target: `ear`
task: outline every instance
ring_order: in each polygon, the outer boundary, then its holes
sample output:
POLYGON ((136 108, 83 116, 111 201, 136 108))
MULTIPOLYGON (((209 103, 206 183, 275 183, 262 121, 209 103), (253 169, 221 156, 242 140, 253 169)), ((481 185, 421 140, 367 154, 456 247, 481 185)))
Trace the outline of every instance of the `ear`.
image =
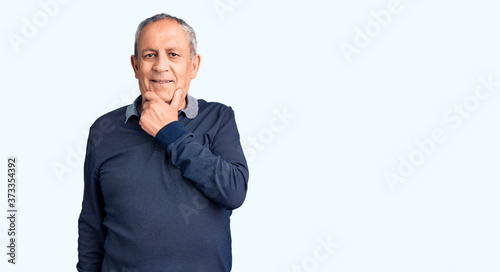
POLYGON ((131 64, 133 68, 135 74, 135 78, 139 79, 138 78, 138 61, 136 60, 134 55, 131 55, 131 64))
POLYGON ((201 56, 198 54, 196 55, 195 55, 192 61, 192 65, 191 78, 192 79, 196 78, 199 68, 201 60, 201 56))

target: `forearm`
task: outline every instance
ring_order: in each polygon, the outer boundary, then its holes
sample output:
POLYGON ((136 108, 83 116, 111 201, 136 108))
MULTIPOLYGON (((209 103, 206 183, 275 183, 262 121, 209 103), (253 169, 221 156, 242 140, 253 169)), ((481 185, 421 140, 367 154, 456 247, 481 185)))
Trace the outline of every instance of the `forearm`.
POLYGON ((231 152, 231 156, 225 154, 220 147, 211 149, 217 149, 219 154, 215 154, 208 146, 202 146, 194 137, 194 135, 185 130, 179 122, 174 122, 161 129, 156 138, 167 151, 170 159, 173 164, 180 168, 184 177, 191 180, 200 192, 202 192, 205 196, 226 209, 234 209, 241 206, 246 196, 248 177, 248 171, 245 159, 238 142, 233 141, 226 143, 226 147, 227 152, 231 152), (234 151, 239 148, 240 151, 234 151))

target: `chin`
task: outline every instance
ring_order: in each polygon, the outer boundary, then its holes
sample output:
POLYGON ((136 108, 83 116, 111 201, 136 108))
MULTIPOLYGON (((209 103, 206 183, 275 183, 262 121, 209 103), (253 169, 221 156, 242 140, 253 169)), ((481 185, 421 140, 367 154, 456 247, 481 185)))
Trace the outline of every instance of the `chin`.
POLYGON ((170 102, 173 94, 173 91, 167 91, 164 90, 160 91, 154 91, 156 95, 158 95, 162 100, 166 102, 170 102))

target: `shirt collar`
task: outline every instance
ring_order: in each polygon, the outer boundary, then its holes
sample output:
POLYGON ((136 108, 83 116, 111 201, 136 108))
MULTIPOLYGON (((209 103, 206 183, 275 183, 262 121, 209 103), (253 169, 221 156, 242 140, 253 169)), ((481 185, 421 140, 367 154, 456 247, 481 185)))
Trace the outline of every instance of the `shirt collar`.
MULTIPOLYGON (((198 100, 188 94, 187 95, 187 104, 185 108, 179 111, 179 115, 182 111, 186 116, 186 117, 190 119, 194 119, 198 114, 198 100)), ((137 109, 138 105, 142 102, 142 95, 139 95, 134 101, 133 103, 129 105, 126 109, 125 116, 125 124, 131 116, 136 116, 140 119, 140 114, 137 109)))

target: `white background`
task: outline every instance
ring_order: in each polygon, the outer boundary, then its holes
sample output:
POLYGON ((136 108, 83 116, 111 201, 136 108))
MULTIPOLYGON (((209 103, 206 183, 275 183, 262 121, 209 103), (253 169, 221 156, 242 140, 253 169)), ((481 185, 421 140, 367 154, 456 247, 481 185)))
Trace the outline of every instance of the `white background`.
MULTIPOLYGON (((482 101, 471 98, 482 77, 500 82, 499 3, 493 0, 456 1, 400 0, 399 9, 377 33, 374 15, 387 7, 390 0, 325 1, 203 0, 179 1, 66 1, 44 21, 44 9, 37 0, 3 1, 0 9, 1 83, 1 116, 0 153, 1 165, 0 207, 6 207, 7 156, 18 156, 18 265, 7 264, 7 255, 0 257, 0 271, 74 271, 77 260, 77 224, 83 192, 83 155, 88 129, 97 117, 117 107, 131 103, 139 91, 129 62, 135 30, 140 21, 159 12, 166 12, 184 19, 196 30, 202 60, 200 71, 189 91, 195 97, 224 103, 233 107, 246 152, 251 152, 249 189, 246 201, 232 216, 233 252, 233 271, 291 271, 295 264, 296 271, 383 272, 431 272, 500 271, 499 167, 500 149, 499 139, 500 87, 482 101), (397 175, 401 159, 419 152, 415 142, 430 138, 434 129, 444 130, 446 141, 436 144, 430 155, 417 158, 420 165, 392 190, 384 176, 389 171, 397 175), (368 25, 372 36, 349 60, 340 48, 343 42, 354 46, 358 28, 365 33, 368 25), (456 128, 442 116, 464 101, 469 101, 467 116, 456 128), (37 32, 17 46, 9 40, 12 35, 21 36, 26 20, 38 22, 37 32), (329 252, 321 248, 320 239, 341 244, 329 252), (282 122, 277 111, 295 116, 282 122), (54 165, 66 165, 65 172, 57 174, 54 165), (231 8, 220 11, 214 4, 231 8)), ((7 222, 3 215, 0 225, 1 252, 6 252, 7 222)))

